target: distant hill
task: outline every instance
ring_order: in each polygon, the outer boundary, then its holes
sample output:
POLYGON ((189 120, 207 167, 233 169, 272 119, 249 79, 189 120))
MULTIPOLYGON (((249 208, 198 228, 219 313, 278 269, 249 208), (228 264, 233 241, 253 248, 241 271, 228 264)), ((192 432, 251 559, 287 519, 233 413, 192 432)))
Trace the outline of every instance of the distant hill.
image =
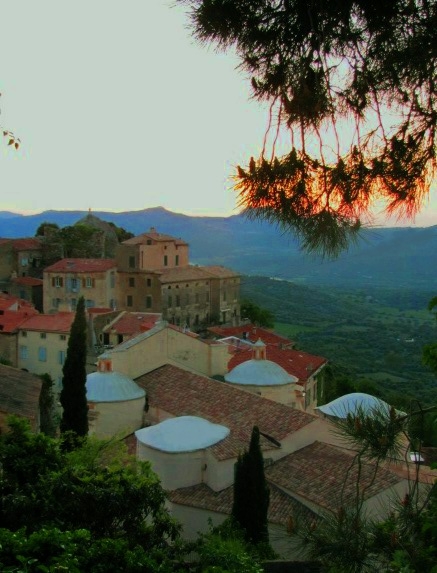
MULTIPOLYGON (((93 215, 112 222, 135 234, 139 234, 154 226, 159 231, 183 238, 190 243, 192 261, 199 264, 222 264, 246 274, 276 277, 310 285, 327 285, 347 287, 385 287, 408 288, 437 292, 437 226, 425 228, 382 228, 365 230, 361 240, 335 261, 322 260, 301 252, 297 241, 291 235, 284 235, 275 227, 267 224, 248 220, 242 215, 226 217, 196 217, 174 213, 160 207, 138 211, 117 213, 93 211, 93 215)), ((7 212, 0 212, 0 237, 14 237, 33 236, 39 225, 45 221, 56 223, 60 226, 72 225, 86 215, 88 211, 46 211, 36 215, 17 215, 7 212)))

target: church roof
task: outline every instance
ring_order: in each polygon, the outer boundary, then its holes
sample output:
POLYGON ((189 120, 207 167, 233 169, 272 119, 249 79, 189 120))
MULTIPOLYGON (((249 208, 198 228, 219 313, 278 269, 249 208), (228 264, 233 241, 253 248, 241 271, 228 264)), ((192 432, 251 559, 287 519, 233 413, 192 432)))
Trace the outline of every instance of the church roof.
POLYGON ((119 402, 137 399, 145 396, 145 391, 141 388, 132 380, 127 376, 121 373, 112 371, 101 372, 99 371, 88 374, 86 382, 87 398, 88 402, 119 402))
POLYGON ((164 452, 173 453, 189 452, 207 448, 226 438, 230 432, 228 428, 222 425, 212 423, 200 417, 194 416, 181 416, 165 420, 158 424, 135 431, 135 434, 138 440, 143 444, 164 452))
POLYGON ((242 385, 271 386, 275 386, 299 382, 297 378, 287 373, 285 369, 270 360, 262 359, 250 359, 238 365, 225 375, 225 380, 230 383, 242 385))
POLYGON ((377 410, 389 413, 390 409, 390 405, 380 399, 368 394, 356 392, 358 393, 351 393, 340 397, 322 406, 316 407, 324 414, 344 419, 350 414, 354 415, 359 412, 366 414, 371 414, 372 412, 377 410))

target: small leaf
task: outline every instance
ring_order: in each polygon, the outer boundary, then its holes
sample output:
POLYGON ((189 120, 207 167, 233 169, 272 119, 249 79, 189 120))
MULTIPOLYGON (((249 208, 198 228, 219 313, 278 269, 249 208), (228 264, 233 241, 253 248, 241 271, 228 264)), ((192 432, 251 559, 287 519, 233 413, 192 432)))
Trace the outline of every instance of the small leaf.
POLYGON ((19 147, 19 143, 17 142, 15 142, 15 149, 18 149, 19 147))
POLYGON ((8 145, 11 145, 15 143, 15 140, 14 139, 10 139, 8 143, 8 145))

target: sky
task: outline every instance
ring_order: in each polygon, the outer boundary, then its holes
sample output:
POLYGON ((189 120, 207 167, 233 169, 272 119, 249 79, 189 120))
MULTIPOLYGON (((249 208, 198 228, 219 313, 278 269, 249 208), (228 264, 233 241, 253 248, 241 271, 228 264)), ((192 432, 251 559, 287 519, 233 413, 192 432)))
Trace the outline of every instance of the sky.
MULTIPOLYGON (((234 54, 217 53, 214 49, 199 46, 190 35, 186 11, 169 0, 0 0, 2 23, 0 38, 0 125, 20 138, 22 147, 17 151, 0 141, 1 180, 0 209, 23 213, 35 213, 50 209, 128 211, 162 206, 172 211, 194 215, 230 215, 238 212, 236 195, 232 188, 231 177, 237 164, 246 164, 250 156, 259 156, 267 122, 267 109, 251 99, 249 82, 242 72, 237 70, 238 60, 234 54)), ((415 221, 417 225, 437 224, 437 193, 434 189, 429 203, 415 221)))

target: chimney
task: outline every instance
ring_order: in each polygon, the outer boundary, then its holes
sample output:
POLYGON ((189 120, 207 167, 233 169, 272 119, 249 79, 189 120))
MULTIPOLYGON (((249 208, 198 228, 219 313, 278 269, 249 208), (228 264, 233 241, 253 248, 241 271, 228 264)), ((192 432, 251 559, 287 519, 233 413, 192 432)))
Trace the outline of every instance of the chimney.
POLYGON ((261 341, 263 340, 259 339, 258 340, 253 346, 253 359, 256 360, 266 360, 266 345, 261 341))

